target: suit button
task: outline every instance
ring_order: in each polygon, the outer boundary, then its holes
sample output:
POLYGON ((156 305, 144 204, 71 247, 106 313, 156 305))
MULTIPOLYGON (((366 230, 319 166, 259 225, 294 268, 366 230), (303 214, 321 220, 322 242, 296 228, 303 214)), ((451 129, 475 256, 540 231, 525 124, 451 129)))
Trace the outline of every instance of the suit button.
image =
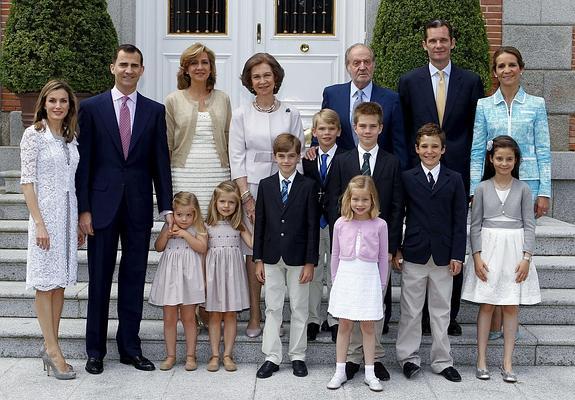
POLYGON ((282 218, 281 223, 285 223, 285 220, 283 219, 282 218))
POLYGON ((505 211, 502 211, 502 214, 505 214, 505 211))
POLYGON ((284 234, 283 232, 279 234, 281 235, 279 236, 282 236, 283 238, 284 234))

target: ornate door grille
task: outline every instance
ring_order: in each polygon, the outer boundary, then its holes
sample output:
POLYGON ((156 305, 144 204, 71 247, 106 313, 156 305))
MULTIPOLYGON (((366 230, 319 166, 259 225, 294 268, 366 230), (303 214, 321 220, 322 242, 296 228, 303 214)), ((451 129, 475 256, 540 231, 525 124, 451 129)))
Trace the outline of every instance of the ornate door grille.
POLYGON ((169 0, 169 34, 226 34, 227 21, 227 4, 226 0, 169 0))
POLYGON ((314 35, 334 35, 334 0, 276 0, 276 34, 280 35, 285 34, 314 35))

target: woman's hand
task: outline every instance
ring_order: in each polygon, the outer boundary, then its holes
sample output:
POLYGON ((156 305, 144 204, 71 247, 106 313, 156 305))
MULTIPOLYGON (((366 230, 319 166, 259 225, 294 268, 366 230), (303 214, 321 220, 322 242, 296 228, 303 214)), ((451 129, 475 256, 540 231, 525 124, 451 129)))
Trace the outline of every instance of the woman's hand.
POLYGON ((474 264, 476 276, 483 282, 487 282, 487 275, 489 271, 487 264, 478 256, 474 256, 474 264))
POLYGON ((78 247, 82 247, 85 243, 86 239, 86 236, 78 226, 77 237, 78 243, 78 247))
POLYGON ((50 241, 48 233, 46 228, 44 224, 43 223, 36 225, 36 245, 42 249, 43 250, 49 250, 50 246, 50 241))
POLYGON ((528 260, 522 259, 518 265, 515 271, 516 273, 516 283, 521 283, 527 279, 529 271, 529 266, 530 262, 528 260))
POLYGON ((254 199, 251 195, 248 200, 243 203, 242 205, 244 212, 249 219, 252 224, 256 223, 255 222, 255 201, 254 199))
POLYGON ((535 202, 534 209, 535 214, 535 218, 538 218, 548 213, 550 203, 550 199, 548 197, 538 196, 535 202))

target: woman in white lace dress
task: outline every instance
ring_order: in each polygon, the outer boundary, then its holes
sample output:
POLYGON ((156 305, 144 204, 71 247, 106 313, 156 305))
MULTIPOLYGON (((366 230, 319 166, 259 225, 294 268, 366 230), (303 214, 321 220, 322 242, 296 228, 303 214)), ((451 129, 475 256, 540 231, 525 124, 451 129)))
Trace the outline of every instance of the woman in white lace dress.
POLYGON ((213 51, 198 42, 185 49, 180 58, 180 66, 177 76, 178 90, 169 94, 165 100, 168 144, 170 152, 174 193, 181 191, 193 192, 198 199, 202 213, 206 215, 207 209, 212 192, 219 183, 230 179, 228 152, 228 134, 231 117, 231 109, 229 97, 225 93, 214 88, 216 77, 215 55, 213 51))
POLYGON ((30 215, 28 233, 27 274, 26 283, 27 289, 36 289, 35 306, 37 315, 44 339, 44 346, 41 353, 47 373, 52 369, 57 379, 74 379, 75 373, 66 363, 58 342, 58 334, 60 319, 64 301, 64 288, 76 284, 77 270, 77 246, 83 244, 84 236, 77 234, 77 204, 75 190, 75 173, 79 158, 75 136, 77 117, 77 101, 70 87, 65 82, 54 80, 47 83, 41 91, 36 106, 34 124, 25 130, 21 143, 21 186, 30 215))

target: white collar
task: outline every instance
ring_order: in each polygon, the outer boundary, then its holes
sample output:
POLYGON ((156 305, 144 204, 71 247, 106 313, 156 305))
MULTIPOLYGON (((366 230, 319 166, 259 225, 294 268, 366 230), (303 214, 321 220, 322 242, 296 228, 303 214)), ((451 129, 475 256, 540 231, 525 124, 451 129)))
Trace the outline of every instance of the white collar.
POLYGON ((352 80, 350 83, 350 93, 351 97, 355 97, 358 90, 362 90, 364 97, 366 101, 370 101, 373 87, 373 81, 370 81, 370 82, 367 86, 362 89, 357 88, 357 87, 352 80))
MULTIPOLYGON (((430 76, 434 76, 440 70, 433 65, 434 64, 429 63, 428 66, 429 66, 430 76)), ((447 66, 442 70, 448 78, 450 76, 452 65, 451 60, 450 60, 447 66)))
MULTIPOLYGON (((125 95, 121 92, 119 90, 115 85, 111 90, 111 92, 112 98, 114 102, 124 97, 125 95)), ((126 96, 135 104, 136 103, 137 95, 137 91, 135 91, 126 96)))

